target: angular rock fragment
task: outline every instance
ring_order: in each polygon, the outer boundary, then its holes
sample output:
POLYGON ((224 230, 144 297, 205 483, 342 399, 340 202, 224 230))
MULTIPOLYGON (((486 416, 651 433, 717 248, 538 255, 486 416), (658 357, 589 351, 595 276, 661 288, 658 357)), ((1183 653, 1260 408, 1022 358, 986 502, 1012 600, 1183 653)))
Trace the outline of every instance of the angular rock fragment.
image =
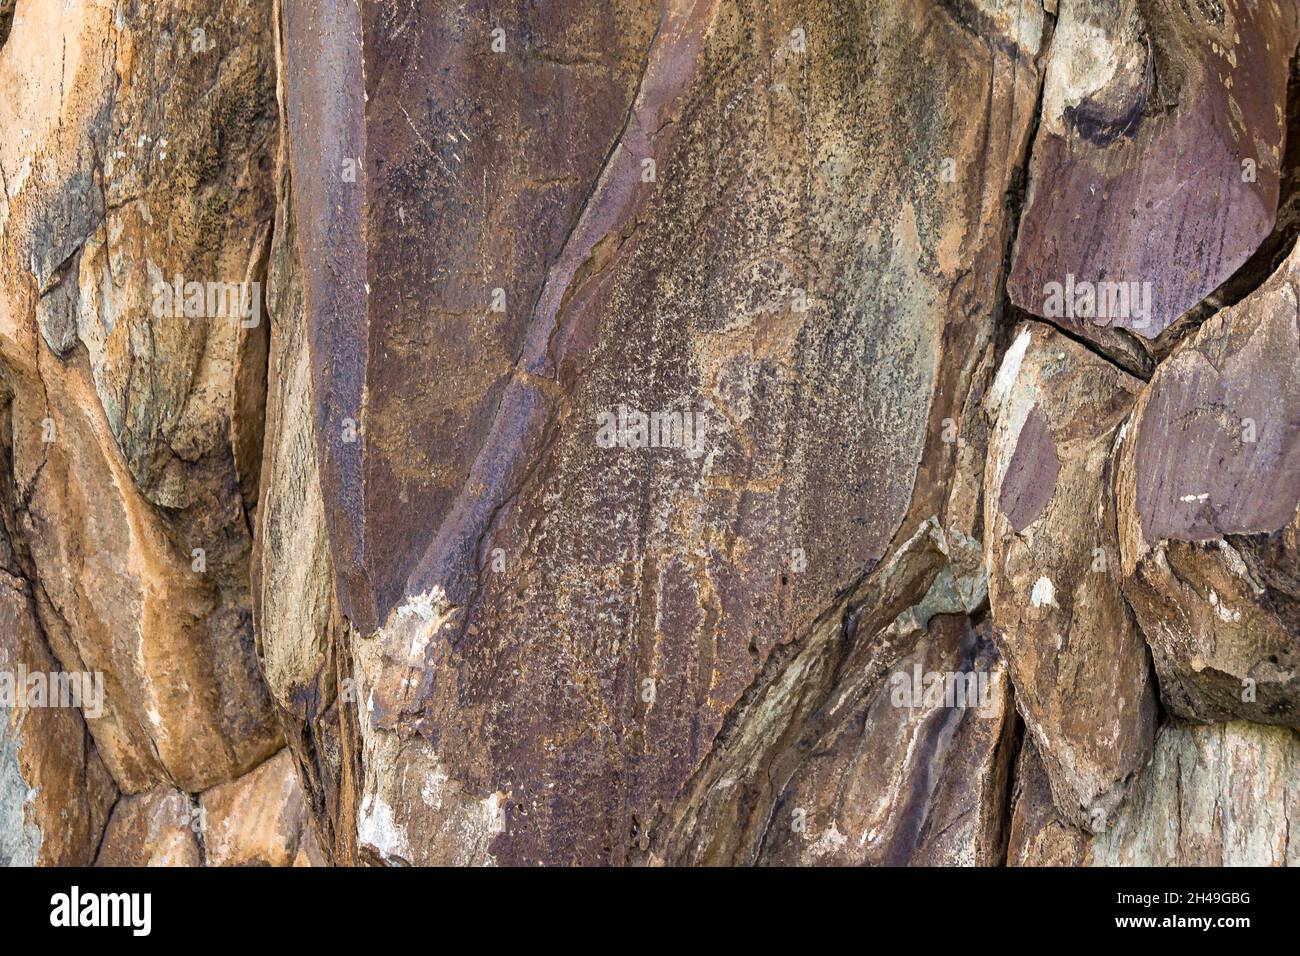
POLYGON ((1270 233, 1277 210, 1279 174, 1284 145, 1288 69, 1300 29, 1300 7, 1294 2, 1156 0, 1141 4, 1118 4, 1103 0, 1062 0, 1047 60, 1039 130, 1033 146, 1027 202, 1020 223, 1008 290, 1015 305, 1100 341, 1130 332, 1152 340, 1229 277, 1270 233))
POLYGON ((302 793, 289 750, 284 750, 244 776, 206 791, 200 798, 202 835, 206 864, 212 866, 292 866, 301 851, 309 858, 320 855, 307 838, 310 828, 302 793))
POLYGON ((1057 867, 1082 865, 1086 862, 1091 845, 1090 835, 1066 821, 1056 806, 1048 776, 1032 739, 1025 739, 1014 772, 1015 782, 1011 802, 1012 811, 1006 865, 1028 867, 1057 867))
POLYGON ((1122 594, 1113 482, 1112 451, 1141 383, 1048 325, 1028 322, 1019 328, 985 403, 995 418, 985 476, 986 559, 994 634, 1016 690, 1016 702, 1048 774, 1058 805, 1068 821, 1095 830, 1101 828, 1122 801, 1127 785, 1150 756, 1156 721, 1155 695, 1146 646, 1122 594))
MULTIPOLYGON (((89 689, 79 684, 76 698, 44 643, 25 581, 0 567, 0 866, 22 865, 87 866, 92 863, 117 791, 91 741, 75 701, 94 711, 95 702, 82 698, 80 692, 89 689), (28 700, 32 689, 39 689, 41 697, 28 700)), ((0 528, 0 566, 7 543, 0 528)))
POLYGON ((989 637, 987 624, 977 625, 963 615, 942 615, 932 618, 927 629, 909 636, 915 647, 888 667, 870 691, 861 695, 840 724, 800 766, 777 802, 759 863, 782 865, 994 865, 1001 862, 1014 715, 1004 668, 989 637))
POLYGON ((1190 720, 1219 721, 1239 718, 1300 727, 1300 340, 1296 280, 1300 272, 1300 252, 1294 252, 1280 270, 1252 296, 1212 317, 1162 364, 1136 403, 1119 458, 1119 520, 1125 591, 1151 647, 1164 704, 1174 714, 1190 720))
POLYGON ((110 867, 144 867, 201 866, 203 861, 198 837, 201 817, 198 805, 180 791, 163 786, 141 793, 122 797, 113 808, 95 864, 110 867))

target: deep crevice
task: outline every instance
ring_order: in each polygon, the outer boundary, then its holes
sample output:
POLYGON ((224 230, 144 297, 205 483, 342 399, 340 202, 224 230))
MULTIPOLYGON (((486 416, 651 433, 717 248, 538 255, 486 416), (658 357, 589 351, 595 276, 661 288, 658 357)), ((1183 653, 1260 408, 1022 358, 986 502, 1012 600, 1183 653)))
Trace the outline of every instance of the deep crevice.
POLYGON ((1080 333, 1058 324, 1049 319, 1033 314, 1008 303, 1013 320, 1010 324, 1013 328, 1021 322, 1033 322, 1050 328, 1056 332, 1127 374, 1148 383, 1155 371, 1155 362, 1137 364, 1131 361, 1131 357, 1112 351, 1096 341, 1088 338, 1080 333))

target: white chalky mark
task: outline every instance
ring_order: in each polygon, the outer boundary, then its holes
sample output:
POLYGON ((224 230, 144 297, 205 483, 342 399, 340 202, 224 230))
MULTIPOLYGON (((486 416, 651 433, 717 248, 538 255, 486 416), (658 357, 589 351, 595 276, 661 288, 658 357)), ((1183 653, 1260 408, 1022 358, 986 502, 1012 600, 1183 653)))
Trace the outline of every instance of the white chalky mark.
POLYGON ((830 825, 820 836, 810 849, 813 855, 820 857, 838 850, 847 844, 848 838, 838 830, 836 822, 832 821, 830 825))
POLYGON ((1019 371, 1031 338, 1031 331, 1027 326, 1020 333, 1005 355, 991 390, 991 403, 993 407, 1000 407, 1008 398, 1019 375, 1019 371))
POLYGON ((383 858, 398 857, 407 860, 411 855, 410 847, 405 828, 396 822, 392 808, 381 798, 367 794, 362 804, 358 826, 358 838, 361 843, 373 847, 383 858))
POLYGON ((1053 582, 1045 576, 1041 576, 1035 581, 1031 593, 1031 604, 1035 607, 1042 607, 1048 605, 1055 606, 1055 590, 1053 582))

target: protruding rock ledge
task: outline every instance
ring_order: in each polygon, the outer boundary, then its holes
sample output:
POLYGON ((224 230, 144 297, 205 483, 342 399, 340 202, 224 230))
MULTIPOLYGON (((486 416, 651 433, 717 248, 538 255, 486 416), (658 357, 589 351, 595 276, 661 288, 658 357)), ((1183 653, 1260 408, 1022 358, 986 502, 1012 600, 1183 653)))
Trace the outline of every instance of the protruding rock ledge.
MULTIPOLYGON (((1041 120, 1030 167, 1030 192, 1020 226, 1008 288, 1013 302, 1026 311, 1054 319, 1089 337, 1102 318, 1079 314, 1068 295, 1061 311, 1050 306, 1049 286, 1119 284, 1126 291, 1136 285, 1142 303, 1106 317, 1105 325, 1152 339, 1226 280, 1271 232, 1277 208, 1283 148, 1288 69, 1300 26, 1300 13, 1294 0, 1261 3, 1239 0, 1195 4, 1166 0, 1137 6, 1102 0, 1064 0, 1047 60, 1041 120)), ((1090 308, 1099 308, 1106 293, 1101 290, 1090 308)))
POLYGON ((1237 305, 1215 315, 1162 364, 1137 401, 1119 454, 1118 509, 1125 592, 1152 649, 1164 704, 1174 714, 1191 720, 1220 721, 1238 718, 1300 727, 1300 331, 1297 326, 1300 253, 1298 249, 1263 287, 1237 305))

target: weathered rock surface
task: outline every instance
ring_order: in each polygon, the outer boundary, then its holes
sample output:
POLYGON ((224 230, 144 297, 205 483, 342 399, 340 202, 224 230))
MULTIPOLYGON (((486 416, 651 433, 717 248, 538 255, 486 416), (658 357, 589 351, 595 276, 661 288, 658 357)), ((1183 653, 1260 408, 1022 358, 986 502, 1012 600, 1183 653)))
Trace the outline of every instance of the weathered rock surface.
POLYGON ((483 13, 384 12, 327 4, 326 30, 286 2, 284 58, 291 178, 313 368, 320 472, 341 614, 356 626, 363 776, 357 828, 367 855, 421 863, 463 853, 476 860, 625 861, 709 754, 725 720, 782 646, 797 639, 922 519, 945 511, 957 452, 941 423, 963 421, 971 384, 992 339, 996 278, 1010 231, 1004 205, 1031 122, 1041 7, 1008 3, 968 22, 935 3, 875 4, 835 17, 811 4, 759 10, 729 4, 680 2, 603 10, 578 5, 501 21, 505 50, 497 54, 483 13), (601 447, 602 412, 686 413, 698 446, 601 447), (363 62, 366 105, 348 109, 329 97, 341 86, 359 95, 363 62), (339 175, 342 159, 365 144, 355 184, 339 175), (916 172, 900 189, 893 169, 905 154, 916 172), (552 121, 552 90, 563 87, 568 107, 552 121), (467 185, 487 179, 506 187, 484 193, 467 185), (440 801, 421 797, 445 777, 440 801), (322 209, 342 209, 322 232, 322 209))
POLYGON ((995 865, 1002 862, 1004 809, 1007 804, 1014 719, 1009 684, 985 624, 975 624, 964 615, 936 615, 920 633, 897 632, 878 642, 883 655, 909 639, 915 647, 888 667, 870 693, 858 695, 836 728, 802 763, 782 793, 759 861, 772 864, 995 865))
POLYGON ((996 417, 985 474, 985 519, 990 602, 994 636, 1018 690, 1016 702, 1048 773, 1059 808, 1076 824, 1098 830, 1115 813, 1131 780, 1150 757, 1156 723, 1155 693, 1145 643, 1121 592, 1111 453, 1141 383, 1049 326, 1033 323, 1020 326, 985 402, 996 417))
POLYGON ((211 866, 294 866, 300 854, 307 865, 319 865, 322 858, 312 838, 304 801, 291 754, 284 750, 244 776, 206 791, 200 798, 201 824, 205 863, 211 866))
MULTIPOLYGON (((9 568, 21 581, 9 608, 19 621, 0 640, 10 663, 102 677, 102 707, 32 709, 19 713, 16 759, 22 784, 35 794, 26 825, 40 831, 36 860, 91 863, 115 795, 178 787, 194 792, 240 775, 284 745, 255 658, 248 583, 249 509, 256 505, 263 408, 265 334, 259 291, 273 211, 276 128, 270 6, 260 2, 192 2, 150 12, 90 0, 68 6, 25 3, 0 11, 7 36, 0 54, 0 251, 0 371, 5 383, 5 467, 19 563, 9 568), (203 284, 189 311, 161 303, 162 292, 176 280, 203 284)), ((117 861, 190 859, 189 851, 143 850, 128 803, 118 802, 104 852, 117 861)))
POLYGON ((1053 804, 1046 777, 1034 751, 1028 746, 1022 751, 1013 806, 1008 864, 1024 866, 1300 866, 1300 845, 1292 833, 1292 821, 1300 802, 1300 737, 1290 729, 1239 722, 1201 726, 1173 720, 1158 732, 1153 759, 1140 775, 1112 826, 1093 837, 1065 822, 1053 804))
POLYGON ((1014 304, 1104 342, 1119 328, 1152 340, 1227 279, 1271 232, 1276 214, 1284 146, 1288 69, 1300 30, 1300 6, 1290 0, 1262 4, 1249 0, 1164 0, 1122 5, 1106 0, 1062 0, 1045 68, 1041 114, 1008 290, 1014 304), (1099 283, 1137 284, 1139 294, 1119 308, 1092 285, 1099 283))
POLYGON ((202 866, 202 855, 198 836, 201 818, 199 807, 188 795, 169 787, 159 787, 149 791, 122 797, 113 808, 96 861, 96 866, 202 866))
POLYGON ((1079 866, 1085 863, 1090 846, 1090 834, 1068 823, 1057 808, 1048 776, 1032 739, 1025 739, 1015 769, 1015 785, 1011 803, 1012 809, 1008 839, 1007 866, 1050 867, 1079 866))
MULTIPOLYGON (((117 790, 91 742, 80 712, 74 707, 16 707, 0 728, 0 866, 27 865, 87 866, 92 863, 117 790)), ((0 646, 0 686, 11 677, 10 692, 24 693, 32 674, 42 681, 58 670, 42 639, 26 581, 0 567, 0 631, 6 635, 0 646)))
POLYGON ((99 675, 104 694, 91 705, 9 707, 0 731, 0 862, 124 865, 571 864, 1040 865, 1294 862, 1296 641, 1300 635, 1300 393, 1293 261, 1263 281, 1295 237, 1300 166, 1296 0, 1058 0, 617 0, 515 5, 269 0, 0 3, 0 676, 23 668, 99 675), (1137 282, 1102 324, 1075 310, 1083 283, 1137 282))
POLYGON ((1252 296, 1211 318, 1161 365, 1137 401, 1121 450, 1119 508, 1125 591, 1151 647, 1166 709, 1191 720, 1220 721, 1236 718, 1300 727, 1300 331, 1297 327, 1300 254, 1294 252, 1280 270, 1252 296))
POLYGON ((1292 833, 1292 821, 1300 804, 1300 739, 1294 731, 1236 722, 1211 726, 1197 726, 1174 722, 1161 729, 1152 763, 1139 780, 1115 827, 1097 837, 1091 854, 1092 865, 1193 866, 1257 866, 1300 865, 1300 840, 1292 833))

